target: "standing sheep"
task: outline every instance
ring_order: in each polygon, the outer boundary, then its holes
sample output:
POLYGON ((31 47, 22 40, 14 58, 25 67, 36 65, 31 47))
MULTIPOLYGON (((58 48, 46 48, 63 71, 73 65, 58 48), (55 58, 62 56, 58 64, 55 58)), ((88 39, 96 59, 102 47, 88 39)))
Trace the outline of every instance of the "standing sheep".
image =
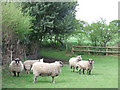
POLYGON ((83 69, 83 73, 84 75, 84 70, 87 70, 87 74, 91 74, 91 71, 93 67, 94 60, 92 59, 88 59, 88 61, 79 61, 76 65, 79 69, 79 74, 81 74, 81 69, 83 69))
POLYGON ((31 66, 32 68, 33 63, 38 62, 43 62, 43 58, 39 60, 26 60, 24 63, 24 69, 27 74, 31 73, 30 72, 31 66))
POLYGON ((9 67, 12 72, 13 72, 14 76, 16 76, 16 72, 18 77, 19 77, 19 73, 22 72, 23 68, 23 65, 19 58, 15 58, 15 60, 14 58, 12 62, 11 62, 9 67))
POLYGON ((77 62, 81 61, 82 59, 81 54, 80 56, 74 57, 69 60, 69 65, 71 69, 71 73, 72 71, 72 67, 73 69, 73 73, 76 67, 76 71, 78 68, 76 66, 77 62))
POLYGON ((32 67, 31 69, 33 72, 34 76, 33 83, 37 82, 37 77, 40 76, 44 76, 42 77, 47 76, 51 76, 52 78, 52 83, 55 83, 54 78, 54 77, 59 75, 61 71, 61 66, 63 66, 63 63, 60 61, 56 61, 53 63, 47 63, 35 62, 32 67))

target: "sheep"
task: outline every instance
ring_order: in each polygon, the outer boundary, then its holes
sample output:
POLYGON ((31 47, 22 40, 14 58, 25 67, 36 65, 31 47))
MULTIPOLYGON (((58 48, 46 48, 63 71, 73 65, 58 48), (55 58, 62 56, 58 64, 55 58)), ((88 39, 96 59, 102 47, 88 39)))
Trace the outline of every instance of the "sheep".
POLYGON ((26 60, 24 63, 24 69, 26 74, 29 74, 30 73, 30 69, 31 69, 33 63, 38 62, 43 62, 43 58, 39 60, 26 60))
POLYGON ((61 71, 61 65, 63 68, 63 62, 59 61, 55 61, 54 63, 47 63, 35 62, 32 67, 31 70, 33 73, 34 74, 33 83, 37 82, 37 77, 40 76, 44 77, 45 76, 51 76, 52 78, 52 83, 55 83, 54 78, 54 77, 59 75, 61 71))
POLYGON ((93 59, 89 59, 86 61, 79 61, 76 65, 79 69, 79 74, 81 74, 81 69, 83 69, 83 73, 84 75, 84 70, 87 70, 87 74, 89 74, 90 76, 91 72, 91 71, 93 67, 94 60, 93 59))
POLYGON ((18 77, 19 77, 19 73, 22 72, 23 68, 23 65, 19 58, 14 58, 10 64, 9 67, 12 72, 13 72, 14 76, 16 76, 16 72, 18 77))
POLYGON ((72 57, 69 61, 69 65, 71 69, 71 73, 72 71, 72 67, 73 69, 73 73, 76 67, 76 70, 78 69, 76 66, 76 63, 82 60, 81 54, 80 56, 74 57, 72 57))

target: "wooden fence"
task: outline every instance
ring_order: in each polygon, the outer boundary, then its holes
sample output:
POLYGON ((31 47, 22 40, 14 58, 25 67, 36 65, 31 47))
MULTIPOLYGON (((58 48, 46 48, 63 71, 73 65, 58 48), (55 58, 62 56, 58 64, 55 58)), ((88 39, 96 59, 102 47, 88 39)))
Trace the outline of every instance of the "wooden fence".
POLYGON ((106 53, 107 56, 109 53, 114 54, 119 54, 120 52, 120 47, 103 47, 95 46, 97 47, 93 46, 88 45, 90 46, 74 46, 73 44, 72 49, 72 54, 74 54, 76 52, 88 52, 90 55, 91 52, 100 53, 106 53), (79 48, 81 49, 78 49, 79 48))

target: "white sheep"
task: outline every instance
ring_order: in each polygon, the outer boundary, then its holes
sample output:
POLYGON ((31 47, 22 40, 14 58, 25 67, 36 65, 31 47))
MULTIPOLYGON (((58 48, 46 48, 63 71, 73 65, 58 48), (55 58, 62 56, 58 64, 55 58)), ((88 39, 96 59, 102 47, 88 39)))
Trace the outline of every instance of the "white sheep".
POLYGON ((39 60, 27 60, 23 63, 24 65, 24 67, 25 73, 29 74, 30 72, 31 66, 32 68, 33 63, 38 62, 43 62, 43 58, 39 60))
POLYGON ((92 59, 88 59, 88 61, 79 61, 76 65, 79 69, 79 74, 81 74, 81 69, 83 69, 83 73, 84 75, 84 70, 87 70, 87 74, 91 74, 91 71, 93 67, 94 60, 92 59))
POLYGON ((10 63, 9 67, 12 72, 13 72, 14 76, 16 76, 16 72, 18 77, 19 77, 19 73, 22 72, 23 68, 23 65, 19 58, 17 58, 13 59, 14 60, 10 63))
POLYGON ((76 71, 78 68, 76 66, 77 62, 81 61, 82 59, 81 54, 80 56, 74 57, 72 57, 69 61, 69 65, 71 69, 71 73, 72 71, 72 67, 73 69, 73 73, 76 67, 76 71))
POLYGON ((56 61, 53 63, 47 63, 35 62, 32 67, 31 69, 33 72, 34 76, 33 83, 37 82, 37 77, 40 76, 51 76, 52 78, 52 83, 55 83, 54 78, 54 77, 59 75, 61 71, 61 66, 63 66, 63 63, 60 61, 56 61))

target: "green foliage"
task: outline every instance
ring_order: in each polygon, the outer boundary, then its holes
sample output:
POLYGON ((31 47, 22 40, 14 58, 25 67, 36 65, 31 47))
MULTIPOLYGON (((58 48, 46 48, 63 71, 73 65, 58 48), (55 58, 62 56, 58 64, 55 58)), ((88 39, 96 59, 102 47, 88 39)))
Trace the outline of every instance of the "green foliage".
POLYGON ((78 45, 80 45, 84 44, 88 42, 88 37, 84 28, 89 25, 88 24, 88 23, 84 21, 79 20, 75 20, 76 24, 75 27, 76 25, 76 30, 73 34, 72 36, 77 39, 78 45))
POLYGON ((35 18, 25 14, 24 15, 21 9, 21 4, 16 2, 2 2, 1 5, 2 11, 1 9, 2 13, 2 44, 3 60, 2 58, 3 62, 3 64, 4 66, 7 62, 7 64, 11 61, 13 57, 16 57, 23 58, 23 53, 25 57, 26 52, 28 52, 28 48, 27 45, 30 44, 29 36, 31 31, 32 31, 32 28, 30 30, 31 25, 32 27, 32 22, 31 21, 35 18))
POLYGON ((111 22, 108 26, 105 21, 106 20, 100 19, 102 20, 95 23, 92 23, 92 24, 85 27, 85 31, 88 35, 90 37, 88 37, 91 41, 94 46, 96 46, 100 44, 102 46, 106 46, 108 42, 112 41, 110 40, 114 40, 117 39, 113 37, 117 37, 118 28, 115 23, 113 23, 111 22))
POLYGON ((74 27, 75 11, 76 13, 75 8, 77 4, 75 3, 77 2, 33 2, 25 3, 26 2, 22 3, 22 9, 25 14, 28 10, 29 12, 27 13, 31 16, 35 16, 36 17, 35 20, 32 21, 34 25, 31 27, 35 30, 31 33, 31 39, 39 41, 41 40, 41 42, 44 38, 46 39, 50 39, 54 37, 54 40, 59 42, 58 37, 60 38, 64 38, 64 34, 66 33, 70 33, 70 32, 74 31, 75 27, 74 27))
POLYGON ((16 33, 19 37, 21 40, 25 39, 25 35, 29 33, 32 29, 30 29, 31 25, 31 21, 33 18, 28 15, 25 14, 24 16, 19 5, 17 5, 19 4, 14 2, 8 3, 2 2, 1 7, 2 5, 2 24, 5 28, 3 29, 4 31, 6 27, 6 31, 7 30, 10 30, 11 33, 16 33))
MULTIPOLYGON (((95 22, 90 25, 87 22, 79 20, 75 20, 76 31, 74 32, 70 35, 68 40, 66 41, 70 42, 74 42, 79 43, 76 45, 84 45, 88 46, 89 44, 93 46, 112 46, 116 45, 119 41, 118 36, 118 28, 120 21, 118 20, 114 20, 109 23, 109 25, 107 25, 105 20, 101 19, 101 21, 95 22)), ((74 43, 73 44, 74 46, 74 43)))

